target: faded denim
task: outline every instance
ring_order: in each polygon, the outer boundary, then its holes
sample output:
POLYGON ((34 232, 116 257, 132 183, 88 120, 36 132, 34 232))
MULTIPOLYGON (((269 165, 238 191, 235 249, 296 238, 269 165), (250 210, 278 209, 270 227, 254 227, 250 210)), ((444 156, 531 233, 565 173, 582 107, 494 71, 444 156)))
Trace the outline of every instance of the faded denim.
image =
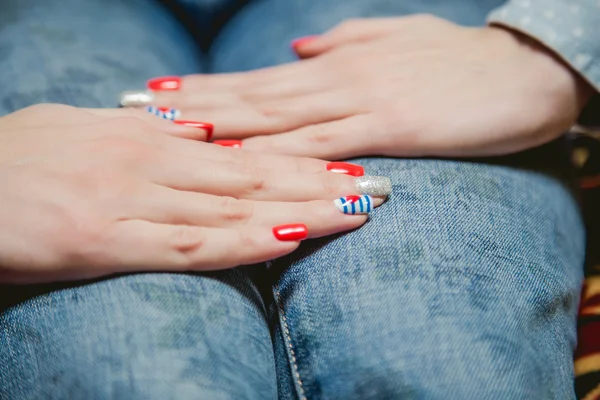
MULTIPOLYGON (((570 186, 570 169, 564 142, 558 142, 511 157, 483 160, 411 160, 367 158, 357 160, 370 174, 391 176, 395 190, 387 203, 373 212, 367 225, 350 233, 304 243, 297 253, 268 264, 209 274, 137 274, 90 282, 24 287, 1 287, 3 306, 0 316, 0 399, 460 399, 574 399, 572 354, 575 343, 575 320, 584 254, 584 229, 570 186)), ((217 25, 194 24, 194 18, 212 14, 225 19, 244 2, 188 1, 183 5, 189 30, 183 28, 165 6, 150 0, 3 0, 0 10, 0 115, 37 102, 58 102, 84 106, 115 106, 119 91, 139 87, 152 76, 198 72, 245 70, 294 60, 287 43, 295 37, 321 32, 347 18, 429 12, 468 25, 484 24, 485 16, 503 1, 255 0, 237 11, 215 38, 209 56, 198 53, 194 38, 207 44, 217 25)))

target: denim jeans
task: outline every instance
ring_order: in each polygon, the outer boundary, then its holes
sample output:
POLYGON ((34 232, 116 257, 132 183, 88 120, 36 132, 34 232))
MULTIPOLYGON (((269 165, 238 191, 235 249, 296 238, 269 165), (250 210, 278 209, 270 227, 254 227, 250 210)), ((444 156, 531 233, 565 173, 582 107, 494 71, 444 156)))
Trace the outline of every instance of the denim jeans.
MULTIPOLYGON (((388 202, 374 212, 365 226, 350 233, 305 242, 296 253, 263 265, 248 266, 222 272, 190 274, 152 273, 126 275, 96 281, 21 287, 4 286, 0 314, 0 399, 511 399, 574 399, 572 354, 575 343, 575 323, 584 254, 584 229, 570 183, 571 174, 565 142, 560 141, 510 157, 472 160, 365 158, 355 160, 371 174, 392 177, 394 191, 388 202)), ((55 102, 98 107, 115 106, 119 91, 141 87, 146 79, 159 75, 246 70, 294 60, 288 44, 292 38, 321 32, 347 18, 400 15, 426 11, 467 25, 482 24, 487 13, 503 1, 281 0, 232 1, 72 0, 4 0, 0 14, 0 115, 34 103, 55 102), (212 44, 209 54, 198 52, 198 41, 212 44), (229 19, 215 35, 223 19, 229 19)))

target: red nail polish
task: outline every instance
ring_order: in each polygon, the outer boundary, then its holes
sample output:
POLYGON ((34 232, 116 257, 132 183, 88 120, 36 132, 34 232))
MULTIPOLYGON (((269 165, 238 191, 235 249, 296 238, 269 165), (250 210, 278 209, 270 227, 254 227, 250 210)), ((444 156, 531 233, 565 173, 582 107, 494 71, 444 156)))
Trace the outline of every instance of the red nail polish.
POLYGON ((345 196, 345 199, 350 203, 355 203, 361 200, 361 196, 355 195, 348 195, 350 196, 345 196))
POLYGON ((242 141, 240 140, 216 140, 211 143, 226 147, 241 148, 242 146, 242 141))
POLYGON ((296 49, 312 41, 318 37, 318 35, 310 35, 312 36, 307 36, 296 39, 291 42, 292 49, 296 49))
POLYGON ((289 224, 285 225, 280 225, 273 228, 273 233, 276 238, 281 241, 297 241, 305 239, 308 237, 308 229, 306 225, 302 224, 289 224))
POLYGON ((182 120, 175 120, 174 123, 185 126, 197 128, 205 130, 207 134, 207 141, 208 141, 212 138, 214 127, 214 125, 210 123, 200 122, 196 121, 182 120))
POLYGON ((364 176, 364 169, 362 166, 343 162, 331 162, 327 164, 327 170, 332 172, 354 176, 364 176))
POLYGON ((176 76, 165 76, 163 77, 159 77, 151 79, 147 81, 147 89, 154 91, 172 91, 179 90, 181 86, 181 78, 176 76))

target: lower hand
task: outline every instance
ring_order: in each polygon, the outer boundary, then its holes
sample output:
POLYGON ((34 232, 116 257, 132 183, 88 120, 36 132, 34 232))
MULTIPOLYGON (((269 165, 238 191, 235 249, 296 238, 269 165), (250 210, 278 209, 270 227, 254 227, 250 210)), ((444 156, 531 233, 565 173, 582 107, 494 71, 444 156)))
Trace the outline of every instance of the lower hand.
POLYGON ((303 238, 322 236, 357 228, 367 220, 366 214, 350 215, 351 210, 368 212, 373 204, 379 205, 383 199, 364 196, 369 189, 365 182, 378 182, 385 192, 371 193, 384 196, 389 190, 389 179, 332 173, 326 161, 251 153, 177 137, 190 135, 168 135, 169 125, 123 115, 122 110, 83 110, 59 105, 41 105, 25 109, 0 119, 0 282, 24 283, 89 278, 121 272, 156 270, 177 271, 220 269, 272 259, 293 251, 303 238), (285 224, 295 224, 290 228, 280 228, 285 224), (350 195, 348 199, 333 200, 350 195))

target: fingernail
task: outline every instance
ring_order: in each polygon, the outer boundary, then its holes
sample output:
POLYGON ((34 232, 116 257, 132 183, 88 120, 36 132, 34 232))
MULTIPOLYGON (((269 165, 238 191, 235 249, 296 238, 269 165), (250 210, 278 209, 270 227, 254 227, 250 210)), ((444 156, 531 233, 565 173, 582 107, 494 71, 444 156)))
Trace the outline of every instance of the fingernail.
POLYGON ((177 109, 166 107, 157 107, 158 110, 164 113, 170 113, 172 114, 174 118, 179 118, 181 115, 181 111, 177 109))
POLYGON ((349 196, 341 197, 335 200, 334 199, 334 204, 339 211, 345 214, 366 214, 372 211, 373 205, 373 199, 368 195, 356 196, 358 195, 351 195, 349 196))
POLYGON ((147 89, 154 91, 172 91, 179 90, 181 86, 181 78, 177 76, 165 76, 163 77, 158 77, 151 79, 147 81, 147 89))
POLYGON ((388 196, 392 191, 392 186, 391 181, 388 177, 378 176, 364 176, 356 178, 356 187, 359 193, 367 195, 376 196, 388 196))
POLYGON ((158 117, 169 120, 173 121, 182 114, 179 110, 162 107, 147 106, 146 111, 158 117))
POLYGON ((291 42, 291 45, 294 50, 318 38, 318 35, 309 35, 311 36, 307 36, 296 39, 291 42))
POLYGON ((211 143, 226 147, 241 148, 242 146, 242 141, 240 140, 216 140, 211 143))
POLYGON ((201 122, 185 120, 174 120, 176 121, 172 121, 177 124, 201 129, 205 130, 207 134, 207 139, 205 140, 209 141, 212 137, 213 133, 214 125, 210 123, 201 122))
POLYGON ((126 91, 121 93, 119 102, 122 107, 136 107, 145 106, 151 104, 154 100, 154 96, 151 92, 147 91, 126 91))
POLYGON ((331 162, 326 165, 327 170, 335 173, 351 175, 352 176, 364 176, 364 169, 362 166, 343 162, 331 162))
POLYGON ((272 230, 274 235, 278 240, 283 241, 297 241, 305 239, 308 237, 308 229, 306 225, 302 224, 288 224, 284 225, 275 226, 272 230))

